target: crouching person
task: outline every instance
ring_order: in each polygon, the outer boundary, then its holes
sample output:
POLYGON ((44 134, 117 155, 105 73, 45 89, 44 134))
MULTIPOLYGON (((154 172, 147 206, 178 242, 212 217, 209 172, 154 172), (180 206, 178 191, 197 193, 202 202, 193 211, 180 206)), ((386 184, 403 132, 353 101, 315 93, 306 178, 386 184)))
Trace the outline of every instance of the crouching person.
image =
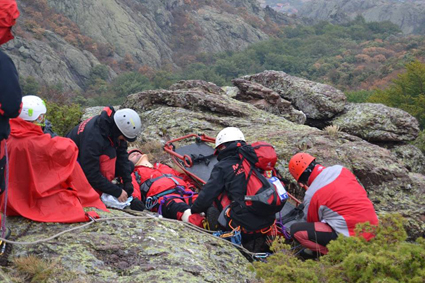
MULTIPOLYGON (((61 222, 65 223, 86 221, 90 219, 83 208, 92 207, 108 211, 88 182, 81 168, 77 162, 78 149, 72 141, 66 138, 58 137, 52 139, 50 135, 44 134, 42 129, 46 113, 46 107, 42 99, 36 96, 26 96, 22 98, 23 107, 19 117, 10 120, 11 130, 10 136, 7 141, 9 165, 9 182, 8 193, 1 196, 1 208, 6 204, 6 215, 19 215, 35 221, 46 222, 61 222)), ((97 216, 93 211, 92 216, 97 216)))
POLYGON ((145 208, 153 212, 157 212, 164 217, 188 222, 200 227, 204 228, 204 224, 205 218, 197 213, 191 213, 190 205, 196 200, 198 194, 194 192, 195 187, 190 182, 189 178, 185 175, 164 164, 156 163, 153 166, 149 161, 147 155, 142 153, 140 150, 134 149, 129 152, 129 159, 135 166, 133 177, 133 184, 135 184, 135 192, 132 196, 139 197, 145 204, 145 208))
MULTIPOLYGON (((332 240, 336 239, 339 234, 346 236, 354 236, 356 224, 368 222, 372 225, 378 225, 378 219, 372 203, 368 198, 365 190, 358 182, 355 176, 346 168, 340 165, 335 165, 327 168, 316 162, 314 157, 306 153, 298 153, 292 157, 289 163, 289 171, 301 187, 306 190, 304 201, 304 212, 307 222, 296 223, 292 225, 290 230, 292 237, 308 250, 312 251, 319 255, 328 253, 327 244, 332 240)), ((375 236, 370 233, 363 233, 361 236, 368 240, 375 236)))
MULTIPOLYGON (((134 191, 131 174, 133 170, 133 166, 128 159, 127 146, 127 142, 134 142, 141 131, 141 120, 138 114, 134 110, 126 108, 115 111, 113 107, 105 107, 100 115, 89 118, 78 125, 67 134, 67 137, 73 140, 78 147, 79 151, 78 160, 90 184, 100 195, 105 194, 116 198, 116 203, 122 203, 127 204, 128 198, 132 195, 134 191), (112 181, 118 177, 123 185, 121 186, 112 181)), ((138 207, 137 204, 132 207, 138 207)))
MULTIPOLYGON (((244 149, 253 151, 253 147, 246 144, 244 135, 238 128, 232 127, 228 127, 219 132, 216 138, 215 153, 219 162, 214 167, 208 181, 202 188, 197 199, 194 203, 191 208, 192 213, 197 213, 206 212, 207 222, 212 222, 213 209, 208 209, 213 203, 220 214, 218 221, 221 227, 226 230, 241 231, 241 242, 244 247, 253 252, 265 252, 270 250, 267 244, 268 234, 274 227, 275 221, 275 213, 283 207, 283 201, 275 200, 273 205, 259 201, 254 201, 257 196, 252 195, 248 196, 248 191, 251 186, 257 172, 264 173, 257 169, 253 164, 245 166, 246 159, 243 160, 240 154, 244 149), (253 207, 256 205, 264 206, 264 209, 257 209, 253 207), (246 201, 251 196, 251 201, 246 201)), ((263 183, 257 183, 261 186, 256 188, 260 190, 267 190, 271 193, 264 199, 266 199, 270 196, 278 197, 275 190, 267 180, 263 183)))

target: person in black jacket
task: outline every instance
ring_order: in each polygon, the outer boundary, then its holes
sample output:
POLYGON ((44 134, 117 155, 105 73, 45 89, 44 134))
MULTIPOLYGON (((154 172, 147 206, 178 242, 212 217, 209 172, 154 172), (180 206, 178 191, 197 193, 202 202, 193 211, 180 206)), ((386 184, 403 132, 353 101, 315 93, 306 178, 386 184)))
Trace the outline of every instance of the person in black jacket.
POLYGON ((233 127, 227 127, 218 134, 216 140, 216 148, 215 153, 219 162, 215 165, 208 181, 202 188, 197 198, 191 207, 191 214, 206 212, 207 222, 216 222, 210 219, 210 214, 212 210, 210 206, 214 203, 220 213, 218 221, 221 226, 227 230, 233 229, 239 226, 243 228, 242 235, 242 245, 248 249, 255 252, 264 251, 265 238, 256 232, 262 229, 268 227, 274 223, 274 218, 268 219, 241 208, 239 203, 243 202, 247 191, 247 182, 239 154, 238 148, 246 144, 243 133, 237 128, 233 127))
MULTIPOLYGON (((10 133, 9 119, 17 117, 20 113, 21 107, 22 94, 19 82, 18 73, 14 64, 10 57, 0 50, 0 195, 5 190, 6 186, 5 174, 6 170, 6 157, 7 153, 6 140, 10 133)), ((19 16, 19 11, 15 0, 0 0, 0 45, 5 43, 14 38, 11 30, 16 21, 19 16)), ((0 236, 7 238, 10 233, 9 228, 7 231, 3 230, 1 231, 0 236)))
POLYGON ((139 115, 133 110, 128 108, 115 111, 113 107, 105 107, 101 114, 85 120, 69 132, 66 136, 74 141, 79 149, 79 155, 78 160, 91 186, 100 193, 105 193, 114 196, 121 202, 127 201, 127 198, 132 195, 133 189, 131 173, 133 172, 134 165, 128 159, 127 146, 127 141, 134 142, 141 130, 141 121, 139 115), (116 177, 120 177, 123 184, 123 188, 111 182, 116 177))

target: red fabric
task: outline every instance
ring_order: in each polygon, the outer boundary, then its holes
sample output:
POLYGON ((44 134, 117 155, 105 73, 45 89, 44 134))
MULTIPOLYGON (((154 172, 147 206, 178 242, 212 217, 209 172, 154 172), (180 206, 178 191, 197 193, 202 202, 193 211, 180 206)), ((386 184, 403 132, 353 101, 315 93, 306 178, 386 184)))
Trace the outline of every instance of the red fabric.
POLYGON ((116 157, 111 159, 108 155, 101 155, 99 159, 100 163, 100 169, 101 173, 107 180, 111 181, 114 179, 115 175, 115 173, 116 157))
POLYGON ((313 251, 318 252, 325 255, 328 253, 328 249, 326 247, 319 244, 310 240, 308 237, 308 232, 306 231, 299 231, 294 234, 295 239, 303 246, 313 251))
MULTIPOLYGON (((47 134, 43 133, 41 127, 21 119, 22 118, 10 119, 11 129, 11 134, 8 140, 8 154, 10 162, 8 199, 7 206, 7 215, 20 215, 29 219, 42 222, 60 222, 67 223, 88 221, 88 217, 82 207, 93 207, 108 211, 96 192, 89 184, 80 166, 77 162, 78 149, 71 139, 59 137, 52 138, 47 134)), ((2 194, 0 206, 3 207, 5 194, 2 194)))
MULTIPOLYGON (((191 190, 192 186, 188 180, 187 176, 177 171, 166 165, 159 163, 155 163, 153 168, 142 166, 136 166, 135 169, 141 178, 138 184, 142 184, 147 180, 156 178, 161 176, 164 174, 170 174, 181 177, 181 178, 174 177, 173 179, 177 181, 178 185, 183 186, 187 191, 191 190)), ((151 186, 148 192, 146 197, 154 196, 160 193, 173 188, 176 187, 176 183, 172 179, 164 177, 154 182, 151 186)), ((136 195, 141 194, 139 185, 134 186, 136 195)), ((189 204, 189 199, 182 200, 178 199, 172 199, 176 202, 185 202, 189 204)), ((178 194, 168 194, 167 197, 174 196, 181 196, 178 194)), ((197 197, 196 193, 192 198, 192 203, 197 197)), ((136 184, 134 173, 133 175, 133 185, 136 184)), ((152 211, 156 212, 158 207, 154 207, 152 211)), ((158 198, 158 203, 164 198, 162 197, 158 198)))
POLYGON ((0 0, 0 44, 3 44, 10 40, 14 38, 14 37, 11 32, 11 27, 16 24, 16 20, 19 16, 19 11, 15 0, 0 0))
POLYGON ((314 222, 314 230, 318 232, 327 232, 331 233, 332 231, 332 229, 328 224, 320 222, 314 222))

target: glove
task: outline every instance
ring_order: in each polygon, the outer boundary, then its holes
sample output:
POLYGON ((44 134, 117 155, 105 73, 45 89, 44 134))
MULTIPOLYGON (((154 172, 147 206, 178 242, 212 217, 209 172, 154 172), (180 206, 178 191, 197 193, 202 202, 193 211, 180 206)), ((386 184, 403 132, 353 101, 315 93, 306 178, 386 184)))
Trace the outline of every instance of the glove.
POLYGON ((143 211, 145 208, 145 207, 144 203, 140 200, 136 198, 134 198, 132 202, 130 204, 130 208, 133 210, 139 211, 143 211))
POLYGON ((134 190, 133 186, 131 182, 128 182, 124 184, 124 188, 123 189, 127 192, 128 196, 128 197, 132 196, 134 190))

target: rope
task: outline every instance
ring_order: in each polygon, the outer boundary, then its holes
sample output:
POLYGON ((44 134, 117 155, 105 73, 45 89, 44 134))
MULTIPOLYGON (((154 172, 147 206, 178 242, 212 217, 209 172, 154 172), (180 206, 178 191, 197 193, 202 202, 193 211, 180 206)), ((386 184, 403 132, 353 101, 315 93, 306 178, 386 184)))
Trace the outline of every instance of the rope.
POLYGON ((8 191, 9 183, 8 185, 9 179, 9 163, 7 149, 7 143, 6 139, 4 144, 5 148, 5 152, 6 162, 5 166, 6 166, 5 186, 5 198, 3 215, 1 219, 1 228, 2 232, 1 234, 1 238, 4 238, 6 233, 6 224, 7 220, 6 215, 7 209, 8 191))

